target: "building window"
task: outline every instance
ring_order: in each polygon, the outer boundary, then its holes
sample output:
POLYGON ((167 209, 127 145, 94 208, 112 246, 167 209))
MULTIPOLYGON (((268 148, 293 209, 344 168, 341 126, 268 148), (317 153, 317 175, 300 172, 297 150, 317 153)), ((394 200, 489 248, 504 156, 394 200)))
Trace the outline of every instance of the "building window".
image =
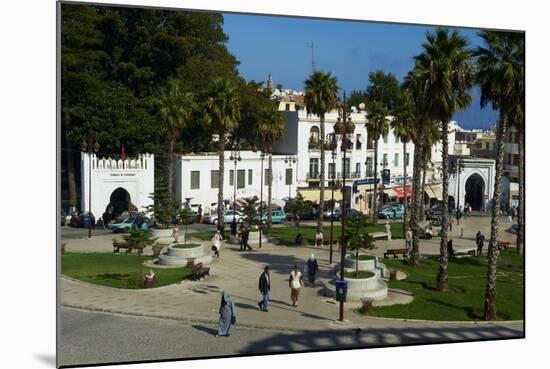
POLYGON ((219 188, 219 171, 217 170, 212 170, 211 173, 211 188, 219 188))
POLYGON ((252 169, 248 169, 248 185, 252 185, 253 183, 253 171, 252 169))
POLYGON ((366 172, 367 177, 372 177, 373 175, 373 163, 374 161, 372 157, 367 157, 366 161, 367 173, 366 172))
POLYGON ((310 130, 310 141, 313 142, 317 143, 319 142, 320 132, 319 127, 315 126, 313 126, 310 130))
POLYGON ((356 150, 361 150, 362 146, 362 143, 361 134, 357 134, 356 137, 356 142, 355 146, 356 150))
POLYGON ((237 188, 244 188, 245 186, 245 178, 246 172, 244 169, 241 169, 237 170, 237 188))
POLYGON ((385 134, 383 137, 383 138, 384 141, 383 141, 386 145, 388 142, 388 134, 385 134))
POLYGON ((367 150, 375 149, 374 148, 375 144, 373 143, 376 142, 372 139, 367 139, 367 150))
POLYGON ((317 158, 310 158, 309 173, 309 177, 312 178, 317 178, 319 171, 319 159, 317 158))
POLYGON ((285 104, 285 109, 286 111, 290 111, 290 104, 285 104))
POLYGON ((360 163, 356 163, 355 174, 354 178, 359 178, 362 176, 360 175, 361 169, 361 165, 360 163))
POLYGON ((287 168, 285 172, 285 184, 288 185, 292 185, 292 175, 293 171, 292 168, 287 168))
POLYGON ((344 161, 344 173, 345 177, 349 177, 350 175, 350 159, 348 158, 347 157, 344 161))
POLYGON ((191 177, 190 175, 191 181, 191 189, 200 189, 200 171, 191 171, 191 177))
POLYGON ((486 142, 486 149, 489 149, 489 142, 486 142))
POLYGON ((399 155, 400 154, 396 153, 394 155, 394 165, 395 167, 399 166, 399 155))
POLYGON ((229 185, 232 186, 234 185, 234 177, 235 173, 233 169, 230 169, 229 172, 229 185))
POLYGON ((329 163, 328 166, 328 175, 330 179, 334 178, 336 177, 335 168, 335 164, 331 163, 329 163))
POLYGON ((264 186, 267 185, 268 185, 269 177, 269 169, 264 169, 264 186))
POLYGON ((410 155, 411 154, 407 153, 405 155, 405 166, 407 166, 408 168, 409 164, 409 159, 410 155))
POLYGON ((384 153, 383 156, 383 166, 387 166, 388 164, 388 154, 384 153))

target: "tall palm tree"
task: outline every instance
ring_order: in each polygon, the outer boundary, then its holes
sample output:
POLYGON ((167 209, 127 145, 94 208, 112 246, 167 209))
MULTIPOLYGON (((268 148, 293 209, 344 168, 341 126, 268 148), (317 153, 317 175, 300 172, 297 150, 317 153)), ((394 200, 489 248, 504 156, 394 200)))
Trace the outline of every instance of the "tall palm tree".
POLYGON ((431 162, 432 156, 432 150, 433 146, 437 144, 441 139, 441 133, 440 128, 436 121, 432 120, 428 120, 426 123, 423 143, 424 147, 422 155, 422 187, 421 191, 422 195, 421 202, 421 206, 419 214, 421 220, 425 220, 425 197, 426 177, 428 166, 428 164, 433 165, 431 162))
POLYGON ((175 156, 174 149, 176 141, 181 137, 183 129, 190 124, 193 112, 196 110, 196 106, 193 94, 185 90, 180 80, 176 79, 170 79, 165 87, 160 91, 160 95, 158 99, 160 122, 163 128, 167 131, 169 143, 168 166, 168 192, 173 196, 174 178, 174 166, 175 156))
MULTIPOLYGON (((370 139, 374 140, 374 180, 376 188, 378 189, 377 178, 378 180, 378 155, 379 139, 382 137, 387 135, 389 131, 389 121, 388 116, 389 112, 383 103, 374 100, 370 105, 367 123, 367 131, 370 139)), ((374 216, 374 223, 376 223, 378 218, 377 209, 377 189, 375 192, 375 204, 373 216, 374 216)))
POLYGON ((516 244, 516 250, 518 255, 522 255, 524 247, 524 215, 525 203, 524 172, 525 127, 524 116, 524 103, 517 106, 512 118, 513 124, 517 131, 518 139, 518 145, 519 161, 518 165, 519 199, 518 210, 516 244))
POLYGON ((426 72, 425 67, 417 62, 414 68, 409 72, 405 78, 404 88, 411 94, 414 106, 415 116, 415 121, 413 139, 415 145, 414 149, 413 168, 413 203, 411 209, 410 227, 413 235, 412 244, 412 249, 409 255, 409 264, 416 265, 420 264, 419 244, 420 220, 421 190, 420 181, 424 146, 423 142, 425 134, 426 125, 431 121, 431 117, 429 113, 429 101, 426 89, 426 85, 424 76, 426 72))
POLYGON ((269 156, 268 161, 268 172, 269 174, 267 179, 268 191, 268 206, 267 225, 269 229, 272 224, 272 190, 273 174, 272 157, 272 148, 276 141, 282 137, 286 131, 284 126, 285 120, 281 112, 279 112, 274 106, 264 110, 261 115, 256 128, 262 150, 268 153, 269 156))
POLYGON ((213 80, 206 93, 206 100, 204 108, 205 121, 210 125, 213 131, 217 133, 218 137, 219 170, 218 179, 218 195, 217 216, 218 222, 217 227, 221 232, 224 228, 224 209, 223 205, 224 201, 223 191, 224 183, 224 154, 226 142, 226 136, 229 130, 234 129, 238 126, 240 115, 237 87, 231 79, 223 78, 218 78, 213 80))
MULTIPOLYGON (((305 82, 305 104, 308 113, 312 113, 318 115, 320 120, 320 130, 321 140, 325 140, 325 114, 336 107, 337 101, 337 93, 338 89, 336 77, 331 76, 330 72, 326 73, 321 71, 314 71, 305 82)), ((320 187, 319 210, 317 224, 317 229, 322 230, 323 224, 324 197, 325 181, 325 149, 324 144, 321 144, 320 161, 320 187)))
POLYGON ((414 106, 412 101, 412 97, 407 91, 402 91, 403 97, 399 103, 394 115, 394 119, 391 123, 391 126, 395 133, 400 139, 403 145, 403 175, 404 179, 403 184, 403 192, 404 196, 403 201, 404 210, 403 223, 403 237, 404 237, 408 227, 408 208, 406 191, 407 185, 407 143, 414 139, 415 127, 415 117, 414 106))
POLYGON ((497 128, 497 135, 496 172, 494 186, 492 208, 491 231, 488 248, 488 262, 487 281, 484 308, 484 320, 494 320, 496 316, 496 290, 497 242, 499 226, 499 216, 501 201, 501 179, 503 171, 503 161, 505 137, 517 106, 523 103, 524 89, 524 33, 484 31, 478 34, 483 39, 485 46, 476 48, 474 54, 477 58, 477 66, 476 79, 481 88, 481 97, 480 104, 483 108, 490 103, 494 109, 499 110, 499 120, 497 128))
POLYGON ((455 112, 466 108, 471 103, 471 97, 467 92, 473 85, 473 68, 471 62, 472 52, 467 49, 468 41, 456 31, 451 32, 447 29, 438 27, 434 33, 426 32, 427 41, 422 46, 424 51, 414 58, 418 64, 423 65, 425 69, 425 76, 426 90, 430 102, 429 111, 433 119, 441 121, 442 143, 442 176, 443 208, 441 232, 440 255, 440 265, 437 280, 438 290, 444 291, 448 290, 447 275, 448 262, 447 258, 448 220, 449 216, 448 201, 448 185, 449 179, 448 156, 449 151, 448 144, 448 124, 455 112))

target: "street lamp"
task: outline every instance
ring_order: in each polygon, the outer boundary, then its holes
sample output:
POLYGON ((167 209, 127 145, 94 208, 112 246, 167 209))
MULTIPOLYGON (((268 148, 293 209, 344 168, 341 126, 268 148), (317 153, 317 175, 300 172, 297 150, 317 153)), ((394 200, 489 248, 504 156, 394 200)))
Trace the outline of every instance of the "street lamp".
POLYGON ((237 178, 237 163, 242 160, 240 155, 240 151, 238 143, 235 143, 233 148, 231 152, 230 161, 231 159, 234 163, 234 177, 233 175, 234 187, 233 208, 233 222, 237 221, 236 220, 236 216, 235 212, 236 212, 235 206, 236 202, 236 198, 237 178))
POLYGON ((332 264, 333 260, 333 234, 334 212, 335 208, 334 195, 335 183, 336 177, 336 173, 335 160, 337 155, 336 150, 337 146, 336 135, 332 134, 329 138, 328 142, 329 142, 332 153, 332 173, 330 173, 332 179, 331 188, 331 214, 330 237, 330 247, 329 260, 329 264, 332 264))
POLYGON ((262 231, 263 213, 263 209, 262 205, 263 199, 263 183, 264 173, 263 164, 265 157, 265 153, 262 151, 260 155, 261 165, 261 178, 260 199, 260 211, 259 240, 259 248, 263 247, 262 246, 262 231))
MULTIPOLYGON (((383 206, 384 202, 384 194, 383 189, 385 188, 384 183, 384 176, 386 168, 387 162, 383 159, 381 163, 378 164, 381 166, 382 166, 382 171, 380 172, 380 176, 382 184, 382 188, 380 191, 379 195, 381 204, 380 206, 383 206)), ((375 211, 378 211, 378 204, 377 202, 375 211)), ((377 198, 378 200, 378 195, 377 198)))
MULTIPOLYGON (((287 164, 289 169, 292 169, 292 165, 296 163, 296 157, 294 156, 286 156, 285 159, 285 164, 287 164)), ((292 176, 291 176, 288 184, 289 186, 289 191, 288 200, 290 204, 291 194, 292 176)))
MULTIPOLYGON (((343 166, 342 187, 342 201, 341 212, 342 216, 341 237, 341 252, 340 275, 340 280, 344 282, 344 265, 346 248, 345 237, 346 211, 346 172, 345 168, 346 158, 346 152, 350 146, 351 141, 349 137, 354 133, 355 126, 351 121, 350 113, 346 102, 345 91, 344 94, 344 101, 338 104, 339 106, 339 116, 334 126, 334 131, 337 136, 341 138, 341 148, 343 156, 342 159, 343 166)), ((339 317, 340 322, 344 320, 344 302, 342 298, 340 302, 339 317)))
POLYGON ((456 206, 456 210, 458 210, 460 205, 460 174, 464 169, 464 161, 461 159, 460 158, 457 162, 456 168, 457 172, 457 186, 458 190, 457 197, 456 206))
POLYGON ((92 164, 91 160, 91 156, 99 151, 100 145, 91 135, 86 138, 82 140, 81 147, 81 151, 88 154, 89 160, 89 170, 88 177, 89 175, 88 193, 89 197, 88 198, 88 213, 89 211, 88 217, 89 221, 88 222, 88 238, 91 239, 92 237, 92 220, 91 215, 92 217, 91 204, 91 168, 92 164))

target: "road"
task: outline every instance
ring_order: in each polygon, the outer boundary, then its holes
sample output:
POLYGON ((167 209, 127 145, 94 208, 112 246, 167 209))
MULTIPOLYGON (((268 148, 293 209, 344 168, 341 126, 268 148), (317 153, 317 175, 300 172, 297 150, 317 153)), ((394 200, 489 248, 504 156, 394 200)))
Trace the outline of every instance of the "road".
POLYGON ((61 350, 59 355, 60 365, 81 365, 101 363, 143 361, 251 354, 291 352, 345 348, 382 346, 434 342, 447 342, 453 340, 506 338, 522 337, 521 324, 517 327, 506 327, 495 325, 441 325, 441 327, 395 328, 375 328, 358 331, 348 328, 337 328, 314 332, 264 330, 238 327, 230 337, 215 337, 216 327, 211 324, 186 322, 182 321, 113 314, 61 307, 61 350))

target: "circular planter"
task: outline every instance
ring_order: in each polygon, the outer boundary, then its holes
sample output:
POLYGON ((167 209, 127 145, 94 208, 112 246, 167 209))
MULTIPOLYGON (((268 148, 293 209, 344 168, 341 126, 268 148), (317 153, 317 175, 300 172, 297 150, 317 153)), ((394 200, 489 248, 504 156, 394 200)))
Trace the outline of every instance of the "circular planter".
POLYGON ((152 233, 155 238, 172 238, 172 236, 173 228, 163 229, 152 228, 152 233))
POLYGON ((207 264, 211 262, 212 258, 211 253, 204 248, 202 244, 196 247, 186 248, 176 248, 174 243, 166 248, 166 251, 158 256, 158 264, 162 265, 178 267, 176 266, 186 266, 190 262, 202 263, 207 264))
MULTIPOLYGON (((361 298, 371 298, 375 300, 381 300, 387 297, 388 291, 387 284, 383 281, 375 274, 372 277, 355 279, 356 278, 344 278, 348 282, 347 299, 349 301, 360 301, 361 298)), ((334 285, 327 286, 329 295, 334 295, 334 285)), ((340 273, 338 272, 335 279, 340 279, 340 273)))
POLYGON ((166 255, 179 257, 182 258, 194 258, 200 256, 204 254, 203 244, 199 244, 198 246, 190 248, 178 248, 174 247, 175 245, 168 246, 168 247, 165 253, 166 255))
MULTIPOLYGON (((253 244, 259 243, 260 237, 260 232, 258 231, 252 231, 249 233, 249 237, 248 242, 251 243, 255 243, 253 244)), ((263 234, 262 236, 262 242, 266 242, 268 241, 266 237, 263 234)))
MULTIPOLYGON (((359 271, 375 271, 377 262, 376 257, 371 258, 373 259, 367 260, 358 260, 357 266, 359 271)), ((346 270, 346 271, 351 270, 355 270, 356 266, 356 261, 353 257, 352 259, 353 254, 348 254, 345 258, 344 266, 346 270)))

